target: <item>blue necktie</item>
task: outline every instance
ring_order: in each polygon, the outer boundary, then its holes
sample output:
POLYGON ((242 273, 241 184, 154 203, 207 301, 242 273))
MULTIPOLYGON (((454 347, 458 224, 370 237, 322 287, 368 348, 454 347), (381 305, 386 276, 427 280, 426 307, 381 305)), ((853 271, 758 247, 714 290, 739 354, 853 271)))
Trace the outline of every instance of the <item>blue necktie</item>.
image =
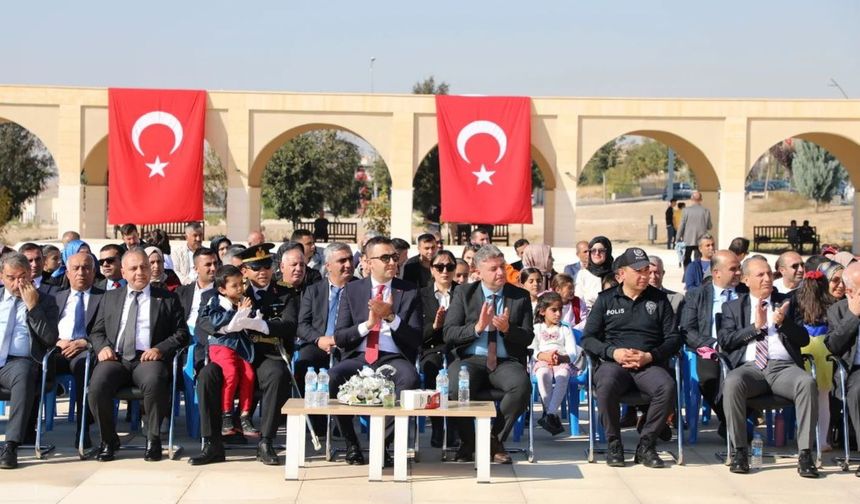
POLYGON ((326 335, 330 336, 334 334, 339 303, 339 300, 342 288, 334 286, 331 286, 331 293, 332 295, 329 304, 328 316, 326 328, 326 335))
POLYGON ((16 323, 18 307, 18 297, 9 297, 5 302, 11 305, 5 327, 2 332, 2 339, 0 339, 0 367, 5 366, 11 346, 11 341, 14 337, 14 330, 16 323))
POLYGON ((79 291, 76 295, 78 299, 75 311, 74 326, 72 336, 73 340, 84 338, 87 336, 86 331, 86 319, 84 301, 84 293, 79 291))

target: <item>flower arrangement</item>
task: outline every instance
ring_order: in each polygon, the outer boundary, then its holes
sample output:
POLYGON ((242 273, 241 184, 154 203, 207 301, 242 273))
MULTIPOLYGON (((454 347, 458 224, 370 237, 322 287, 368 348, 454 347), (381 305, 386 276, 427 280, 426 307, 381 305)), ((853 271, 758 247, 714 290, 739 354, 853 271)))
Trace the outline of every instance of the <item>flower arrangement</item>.
POLYGON ((396 372, 395 368, 389 365, 382 365, 376 371, 366 366, 339 388, 337 396, 338 401, 344 404, 367 406, 382 406, 385 393, 394 394, 394 386, 390 379, 396 372))

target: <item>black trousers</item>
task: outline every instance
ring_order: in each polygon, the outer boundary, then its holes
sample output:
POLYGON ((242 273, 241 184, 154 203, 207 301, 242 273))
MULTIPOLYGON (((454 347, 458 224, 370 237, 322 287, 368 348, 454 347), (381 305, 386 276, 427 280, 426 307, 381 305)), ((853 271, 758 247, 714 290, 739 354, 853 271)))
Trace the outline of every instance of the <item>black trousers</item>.
POLYGON ((85 352, 82 352, 72 358, 68 359, 60 355, 55 359, 55 372, 57 375, 62 374, 72 374, 75 381, 76 405, 78 413, 76 417, 76 424, 75 443, 79 440, 82 418, 86 418, 86 422, 87 429, 93 422, 93 416, 88 405, 84 408, 83 401, 83 389, 86 366, 85 352))
MULTIPOLYGON (((854 364, 849 370, 849 374, 846 383, 846 399, 844 403, 848 410, 850 420, 853 424, 858 445, 860 448, 860 366, 854 364)), ((845 443, 849 442, 846 438, 845 443)))
MULTIPOLYGON (((256 380, 262 393, 260 404, 261 426, 260 424, 261 439, 273 440, 276 436, 283 406, 289 397, 291 380, 288 367, 280 357, 275 358, 264 355, 258 355, 254 362, 256 380)), ((197 387, 201 427, 201 435, 216 443, 220 442, 221 436, 223 372, 217 364, 210 362, 199 371, 197 378, 197 387)))
POLYGON ((668 417, 673 410, 675 402, 675 382, 667 370, 663 367, 652 365, 638 371, 623 368, 618 363, 606 361, 600 364, 594 374, 595 390, 598 403, 599 415, 608 441, 620 439, 620 396, 635 388, 651 397, 651 402, 648 406, 648 414, 641 433, 642 438, 653 442, 665 427, 668 417))
MULTIPOLYGON (((384 352, 380 351, 378 359, 372 364, 368 364, 363 353, 359 353, 343 360, 330 369, 330 398, 336 398, 340 387, 366 365, 375 370, 384 365, 389 365, 395 368, 396 372, 392 377, 395 387, 395 392, 398 399, 402 390, 410 390, 419 388, 420 381, 413 362, 409 361, 399 354, 384 352)), ((338 426, 348 445, 358 445, 359 441, 353 426, 353 416, 336 416, 338 426)), ((386 441, 390 442, 393 437, 394 422, 393 417, 386 417, 386 441)))
POLYGON ((29 430, 29 421, 34 405, 38 403, 39 378, 39 365, 29 357, 17 357, 9 356, 6 363, 0 369, 0 386, 10 391, 11 395, 9 417, 6 427, 5 436, 6 441, 20 444, 24 442, 29 430))
MULTIPOLYGON (((470 399, 475 400, 486 395, 490 389, 497 389, 503 392, 503 397, 499 403, 498 412, 493 424, 492 433, 503 442, 509 435, 517 418, 528 409, 531 384, 526 368, 516 359, 499 359, 495 370, 491 372, 486 368, 486 356, 475 355, 453 361, 449 366, 448 371, 451 382, 449 393, 449 401, 457 401, 458 393, 458 376, 461 365, 466 365, 470 375, 470 399)), ((473 420, 469 418, 459 418, 455 422, 463 446, 474 447, 475 430, 473 420)))
POLYGON ((719 362, 715 360, 706 360, 697 355, 696 360, 697 373, 699 381, 699 388, 703 397, 709 404, 719 419, 720 423, 725 423, 725 416, 722 404, 722 397, 718 403, 716 400, 720 388, 721 372, 719 362))
POLYGON ((133 385, 141 389, 143 396, 143 404, 145 424, 145 432, 148 440, 160 439, 160 423, 170 412, 170 378, 169 365, 162 360, 141 362, 138 357, 133 360, 102 361, 97 363, 89 383, 89 405, 98 425, 102 442, 109 443, 118 443, 119 439, 116 431, 113 402, 115 394, 122 388, 133 385))
POLYGON ((692 258, 694 255, 696 260, 701 258, 701 253, 698 249, 698 246, 695 244, 686 244, 685 247, 684 254, 683 267, 686 268, 692 260, 692 258))
MULTIPOLYGON (((424 376, 423 389, 436 390, 436 379, 444 363, 444 357, 443 352, 428 350, 419 358, 419 367, 424 376)), ((439 417, 431 417, 430 420, 435 434, 438 430, 437 436, 440 435, 443 427, 443 418, 439 417)), ((451 377, 449 375, 449 393, 452 386, 451 377)))

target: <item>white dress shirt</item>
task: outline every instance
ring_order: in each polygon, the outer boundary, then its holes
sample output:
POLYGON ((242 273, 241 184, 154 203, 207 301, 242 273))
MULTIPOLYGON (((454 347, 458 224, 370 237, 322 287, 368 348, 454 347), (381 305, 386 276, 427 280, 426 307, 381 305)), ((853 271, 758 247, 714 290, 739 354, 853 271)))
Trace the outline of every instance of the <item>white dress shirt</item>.
MULTIPOLYGON (((393 339, 392 332, 398 330, 401 320, 399 316, 395 315, 394 320, 390 323, 383 320, 380 327, 378 343, 378 350, 393 353, 401 353, 393 339)), ((384 285, 383 294, 383 301, 391 303, 391 282, 390 280, 384 284, 380 284, 371 278, 371 299, 375 299, 379 285, 384 285)), ((365 338, 359 346, 358 351, 364 352, 366 349, 366 337, 369 333, 371 328, 368 327, 366 322, 362 322, 358 327, 359 334, 365 338)))
MULTIPOLYGON (((139 305, 135 335, 135 347, 137 351, 148 351, 151 347, 150 322, 150 305, 151 301, 150 286, 148 283, 138 297, 138 305, 139 305)), ((133 291, 129 288, 126 295, 121 316, 121 324, 119 330, 117 343, 115 347, 115 351, 122 352, 122 337, 129 314, 129 309, 134 298, 133 291)))
MULTIPOLYGON (((777 329, 773 322, 773 308, 770 299, 766 300, 767 306, 766 310, 768 351, 768 360, 779 360, 792 361, 792 359, 782 342, 777 329)), ((745 352, 745 361, 755 361, 756 347, 756 340, 754 339, 748 343, 745 352)), ((756 308, 759 304, 759 299, 750 294, 750 322, 755 325, 756 313, 756 308)))
MULTIPOLYGON (((75 320, 75 313, 78 302, 78 295, 79 291, 71 288, 65 305, 62 309, 58 325, 59 337, 62 340, 72 340, 73 336, 75 320)), ((83 292, 84 312, 86 314, 89 305, 90 293, 90 288, 83 292)))
MULTIPOLYGON (((434 283, 434 296, 438 302, 439 306, 447 310, 450 306, 451 292, 450 286, 448 291, 444 292, 434 283)), ((435 313, 431 315, 435 317, 435 313)))
POLYGON ((200 305, 202 294, 212 289, 214 285, 212 283, 202 288, 200 287, 198 282, 195 282, 194 292, 191 306, 189 310, 189 315, 187 320, 187 324, 193 333, 193 328, 195 327, 200 305))

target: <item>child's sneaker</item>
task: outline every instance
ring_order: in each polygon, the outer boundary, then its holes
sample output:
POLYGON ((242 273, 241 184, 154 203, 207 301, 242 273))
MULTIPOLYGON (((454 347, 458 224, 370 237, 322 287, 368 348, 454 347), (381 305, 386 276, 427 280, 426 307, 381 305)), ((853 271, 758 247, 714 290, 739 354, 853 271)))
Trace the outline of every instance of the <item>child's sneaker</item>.
POLYGON ((237 430, 234 425, 233 418, 231 413, 224 413, 222 419, 222 436, 228 436, 236 434, 237 430))
POLYGON ((259 433, 259 430, 255 428, 252 422, 251 416, 248 414, 244 414, 240 416, 240 423, 241 429, 244 434, 255 434, 259 433))

